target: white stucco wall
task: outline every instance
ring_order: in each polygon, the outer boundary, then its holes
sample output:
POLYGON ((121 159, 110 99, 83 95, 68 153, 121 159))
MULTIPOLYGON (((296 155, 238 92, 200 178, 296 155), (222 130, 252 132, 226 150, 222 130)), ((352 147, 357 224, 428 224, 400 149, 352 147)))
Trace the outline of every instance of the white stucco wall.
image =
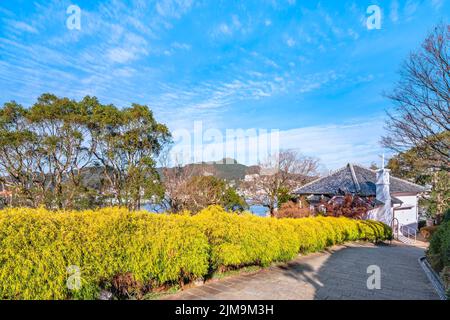
POLYGON ((418 199, 416 195, 393 195, 399 199, 403 202, 402 207, 413 206, 409 209, 403 210, 395 210, 394 212, 395 218, 397 218, 400 224, 408 226, 416 229, 418 222, 418 199))
POLYGON ((380 207, 376 208, 369 211, 368 211, 366 220, 367 219, 370 220, 380 221, 385 223, 389 225, 390 223, 390 221, 385 221, 386 211, 387 210, 384 205, 380 207))
MULTIPOLYGON (((395 210, 394 214, 400 224, 416 229, 418 224, 418 197, 415 195, 394 195, 394 196, 403 202, 402 207, 413 206, 409 209, 401 210, 395 210)), ((368 212, 367 219, 382 221, 386 223, 384 220, 385 212, 386 209, 383 207, 379 207, 368 212)), ((399 205, 395 205, 396 207, 399 205)))

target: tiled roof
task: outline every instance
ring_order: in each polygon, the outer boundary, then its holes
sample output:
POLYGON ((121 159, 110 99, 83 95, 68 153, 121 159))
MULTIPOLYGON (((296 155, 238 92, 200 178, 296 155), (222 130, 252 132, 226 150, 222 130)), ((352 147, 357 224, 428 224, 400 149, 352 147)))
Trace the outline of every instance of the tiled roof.
MULTIPOLYGON (((376 196, 376 171, 357 165, 348 164, 347 166, 325 177, 316 180, 298 189, 295 193, 301 195, 309 195, 313 194, 322 195, 353 194, 357 194, 363 196, 376 196)), ((390 179, 390 193, 420 193, 425 191, 425 188, 411 182, 391 176, 390 179)))

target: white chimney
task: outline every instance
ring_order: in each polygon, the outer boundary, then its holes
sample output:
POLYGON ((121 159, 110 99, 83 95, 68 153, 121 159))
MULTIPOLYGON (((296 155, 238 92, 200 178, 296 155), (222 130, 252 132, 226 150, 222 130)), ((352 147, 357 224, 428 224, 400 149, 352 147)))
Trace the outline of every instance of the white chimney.
POLYGON ((384 203, 384 205, 378 216, 378 220, 387 224, 390 225, 393 217, 392 210, 390 190, 390 169, 385 169, 383 165, 382 169, 378 170, 376 174, 376 199, 384 203))

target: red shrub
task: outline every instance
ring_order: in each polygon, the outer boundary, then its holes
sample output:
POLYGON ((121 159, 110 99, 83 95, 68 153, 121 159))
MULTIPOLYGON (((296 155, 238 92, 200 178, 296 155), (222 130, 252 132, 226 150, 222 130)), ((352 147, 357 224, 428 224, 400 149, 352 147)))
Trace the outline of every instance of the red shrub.
POLYGON ((308 217, 312 214, 309 208, 300 208, 299 205, 291 201, 282 205, 278 212, 276 216, 278 218, 303 218, 308 217))
POLYGON ((371 208, 372 199, 368 198, 362 198, 358 196, 347 195, 345 196, 337 196, 330 200, 331 201, 320 203, 326 210, 326 215, 329 216, 339 217, 343 216, 344 217, 358 219, 362 219, 367 213, 371 208))

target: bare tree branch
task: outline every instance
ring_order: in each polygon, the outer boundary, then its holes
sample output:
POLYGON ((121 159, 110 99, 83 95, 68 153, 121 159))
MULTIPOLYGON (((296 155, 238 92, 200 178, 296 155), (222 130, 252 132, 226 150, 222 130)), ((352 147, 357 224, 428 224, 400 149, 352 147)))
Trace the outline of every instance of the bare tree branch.
POLYGON ((393 110, 387 112, 388 119, 386 123, 386 129, 388 133, 381 141, 384 146, 396 152, 402 152, 414 148, 424 157, 429 158, 430 165, 449 172, 450 146, 450 111, 449 107, 450 97, 450 62, 449 57, 450 25, 440 24, 431 32, 424 42, 420 50, 410 55, 409 59, 405 62, 400 73, 400 80, 392 92, 386 95, 393 103, 393 110))

